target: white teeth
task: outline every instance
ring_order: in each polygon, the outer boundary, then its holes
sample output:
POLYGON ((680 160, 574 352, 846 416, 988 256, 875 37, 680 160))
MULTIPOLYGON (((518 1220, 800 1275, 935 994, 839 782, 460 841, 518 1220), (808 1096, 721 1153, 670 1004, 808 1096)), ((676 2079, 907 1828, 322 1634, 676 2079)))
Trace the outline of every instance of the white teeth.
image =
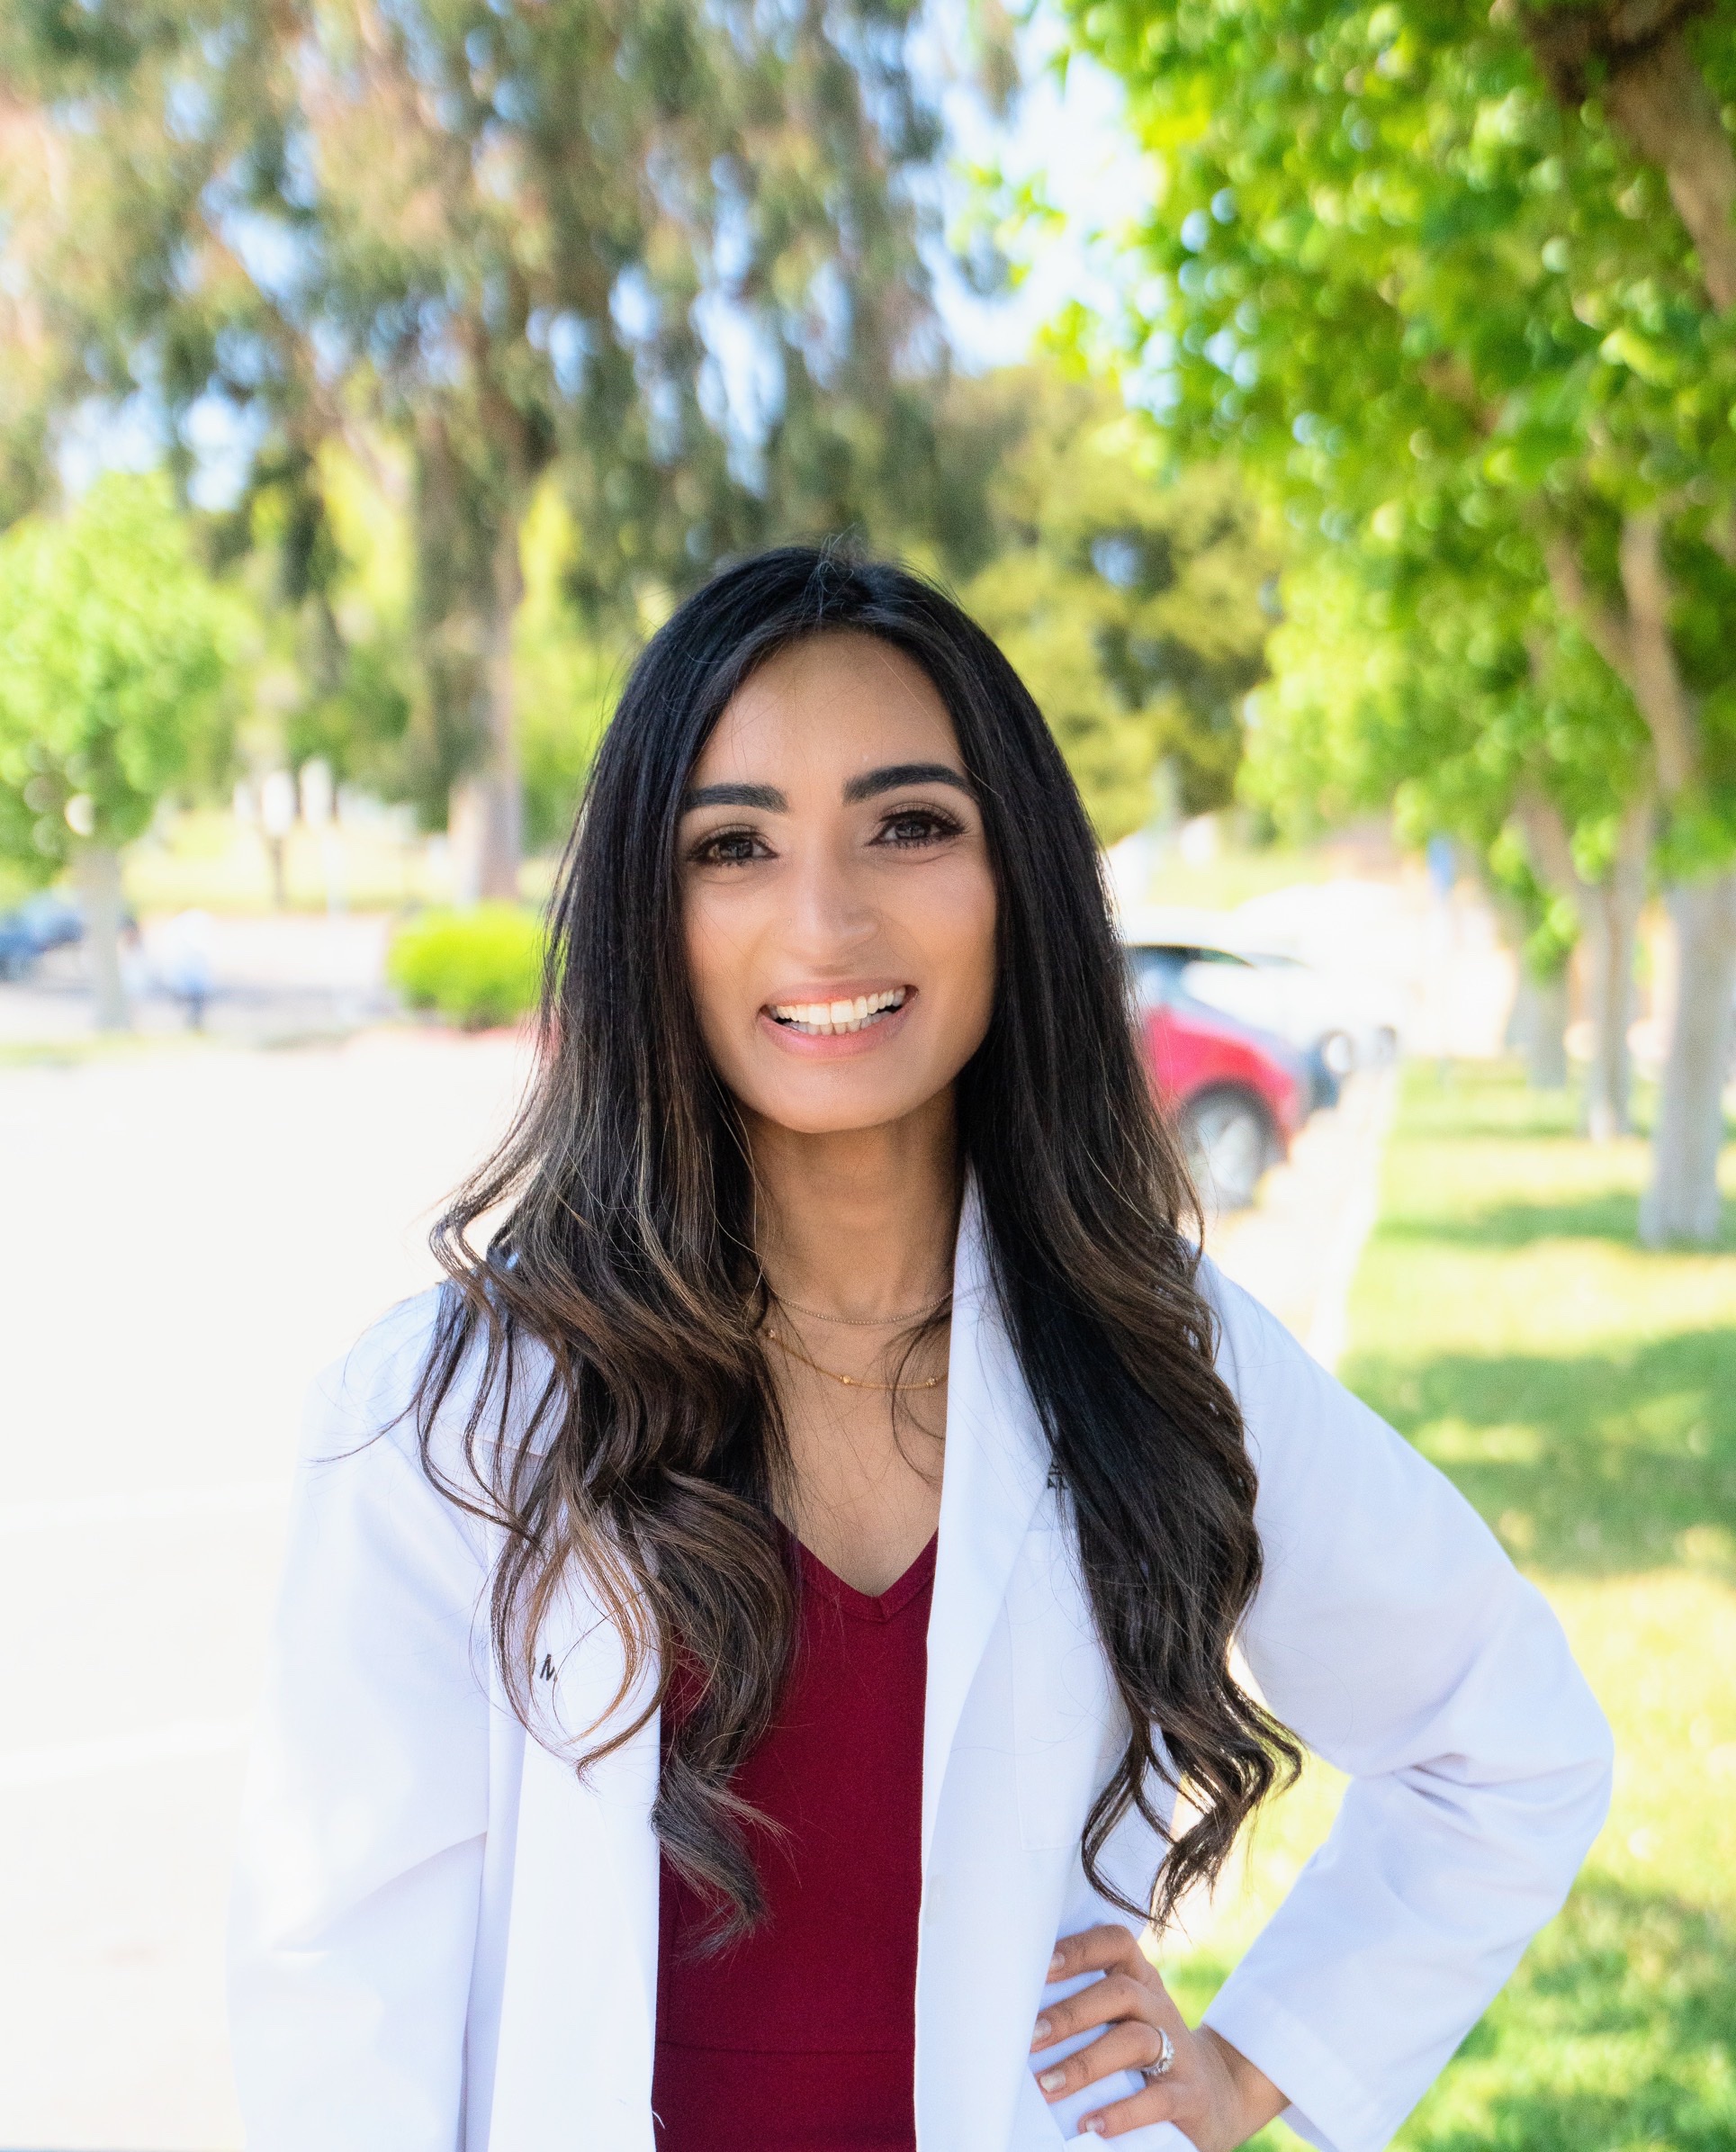
POLYGON ((775 1020, 806 1035, 834 1036, 855 1031, 904 1004, 907 989, 900 988, 826 1003, 770 1004, 770 1013, 775 1020))

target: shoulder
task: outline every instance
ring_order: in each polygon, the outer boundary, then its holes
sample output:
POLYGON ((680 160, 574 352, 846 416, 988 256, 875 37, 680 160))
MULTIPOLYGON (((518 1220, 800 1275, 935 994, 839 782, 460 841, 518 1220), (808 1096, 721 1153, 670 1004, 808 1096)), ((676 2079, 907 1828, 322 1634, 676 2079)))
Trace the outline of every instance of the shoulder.
POLYGON ((1326 1568, 1375 1575, 1390 1561, 1417 1571, 1482 1577, 1490 1587, 1510 1568, 1493 1536, 1452 1483, 1410 1444, 1317 1361, 1260 1301, 1202 1260, 1200 1285, 1217 1319, 1216 1364, 1237 1400, 1249 1454, 1259 1477, 1256 1521, 1274 1573, 1326 1568))
POLYGON ((1256 1387, 1256 1378, 1270 1370, 1299 1363, 1318 1372, 1318 1364, 1282 1323, 1256 1298, 1228 1277, 1209 1256, 1201 1256, 1196 1283, 1214 1319, 1213 1356, 1218 1371, 1240 1399, 1244 1390, 1256 1387))
POLYGON ((1337 1497, 1336 1481, 1346 1476, 1362 1479, 1397 1470, 1401 1478, 1435 1477, 1410 1446, 1314 1357, 1268 1309, 1206 1258, 1201 1259, 1198 1284, 1214 1316, 1214 1362, 1239 1408, 1250 1455, 1261 1477, 1262 1511, 1267 1516, 1299 1495, 1337 1497))
POLYGON ((443 1288, 436 1285, 394 1306, 376 1319, 343 1355, 327 1365, 314 1379, 310 1394, 310 1408, 332 1419, 382 1432, 409 1409, 437 1333, 443 1305, 443 1288))
POLYGON ((479 1495, 486 1508, 490 1485, 504 1452, 537 1447, 544 1437, 531 1409, 544 1389, 549 1363, 545 1349, 526 1341, 516 1346, 511 1382, 499 1366, 490 1370, 481 1337, 460 1333, 455 1289, 438 1283, 393 1307, 373 1322, 345 1354, 323 1369, 310 1386, 304 1422, 302 1457, 305 1464, 334 1463, 369 1453, 413 1469, 418 1478, 459 1495, 479 1495))
POLYGON ((1242 1419, 1248 1453, 1260 1476, 1262 1518, 1269 1518, 1276 1498, 1291 1479, 1289 1469, 1338 1446, 1352 1429, 1363 1436, 1380 1423, 1321 1366, 1263 1302, 1228 1277, 1209 1257, 1201 1256, 1196 1283, 1213 1317, 1212 1356, 1216 1369, 1233 1394, 1242 1419))

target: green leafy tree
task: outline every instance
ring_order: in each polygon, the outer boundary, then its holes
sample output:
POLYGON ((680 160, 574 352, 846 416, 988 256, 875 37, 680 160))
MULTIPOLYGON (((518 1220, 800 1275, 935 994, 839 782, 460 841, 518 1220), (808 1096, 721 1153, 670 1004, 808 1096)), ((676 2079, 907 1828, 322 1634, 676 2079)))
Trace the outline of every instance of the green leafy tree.
POLYGON ((950 543, 949 564, 961 573, 961 599, 1005 647, 1048 716, 1106 844, 1148 822, 1154 814, 1154 773, 1167 761, 1183 806, 1195 813, 1223 806, 1232 796, 1243 746, 1242 703, 1263 672, 1270 618, 1265 601, 1277 563, 1255 503, 1229 468, 1171 471, 1148 417, 1129 410, 1113 389, 1049 365, 1009 369, 955 384, 949 401, 947 452, 959 462, 952 499, 979 504, 950 543))
POLYGON ((225 673, 233 624, 229 605, 198 565, 163 481, 114 476, 99 482, 72 515, 23 518, 0 539, 0 849, 43 881, 72 866, 84 889, 101 1025, 118 1029, 128 1021, 119 960, 121 848, 145 830, 158 802, 196 767, 225 673))
POLYGON ((551 476, 534 501, 525 521, 522 545, 526 592, 514 629, 526 842, 544 852, 561 847, 570 833, 587 773, 626 672, 634 643, 624 631, 596 621, 572 596, 571 584, 582 556, 581 540, 555 477, 551 476))
POLYGON ((1604 1136, 1626 1124, 1633 963, 1649 836, 1643 805, 1647 737, 1629 699, 1576 635, 1548 634, 1548 599, 1469 554, 1452 575, 1438 554, 1370 541, 1358 549, 1314 550, 1284 578, 1285 620, 1272 640, 1274 681, 1256 696, 1244 790, 1295 831, 1391 806, 1401 836, 1418 846, 1437 832, 1461 839, 1498 882, 1528 902, 1533 883, 1549 887, 1550 941, 1561 963, 1560 926, 1570 912, 1582 939, 1594 1045, 1586 1105, 1588 1126, 1604 1136))
POLYGON ((329 439, 293 484, 267 474, 233 513, 207 521, 207 545, 250 599, 254 633, 248 714, 238 743, 242 760, 258 773, 320 758, 338 780, 391 799, 415 798, 424 788, 409 743, 417 674, 412 633, 413 571, 404 510, 406 473, 376 443, 365 442, 365 461, 350 442, 329 439))
MULTIPOLYGON (((1396 549, 1443 580, 1507 586, 1510 650, 1551 676, 1570 638, 1594 653, 1641 725, 1645 743, 1606 864, 1631 902, 1655 838, 1677 923, 1684 980, 1643 1224, 1651 1237, 1705 1237, 1717 1226, 1716 1157, 1736 945, 1736 642, 1726 630, 1736 599, 1736 437, 1727 420, 1736 396, 1736 167, 1725 117, 1736 104, 1736 13, 1730 5, 1496 6, 1468 14, 1415 0, 1364 0, 1331 11, 1292 0, 1252 12, 1230 0, 1106 0, 1075 14, 1080 34, 1129 84, 1134 117, 1165 175, 1145 250, 1164 274, 1162 302, 1146 310, 1146 356, 1174 385, 1173 423, 1192 454, 1245 457, 1283 493, 1297 525, 1351 555, 1396 549)), ((1597 846, 1571 828, 1544 874, 1597 846)))
POLYGON ((570 594, 618 634, 728 555, 774 534, 853 527, 897 544, 937 508, 931 387, 945 369, 923 263, 921 185, 940 135, 911 76, 909 0, 811 1, 773 13, 677 0, 625 12, 589 0, 341 0, 334 5, 201 0, 182 10, 27 10, 11 40, 67 179, 65 216, 32 252, 33 290, 67 365, 62 392, 146 393, 191 439, 223 410, 259 434, 254 482, 274 495, 283 602, 301 618, 300 662, 315 716, 341 716, 349 690, 320 444, 372 427, 402 446, 414 559, 412 758, 447 794, 481 892, 515 888, 521 804, 515 623, 526 588, 521 528, 545 473, 557 472, 583 536, 570 594))
POLYGON ((1519 960, 1515 1004, 1508 1027, 1509 1043, 1524 1052, 1534 1088, 1560 1091, 1568 1087, 1569 1073, 1565 1035, 1569 1018, 1569 966, 1580 932, 1573 907, 1537 875, 1525 845, 1509 825, 1488 846, 1486 877, 1498 910, 1505 914, 1519 960))
MULTIPOLYGON (((254 743, 256 761, 325 760, 337 778, 388 797, 413 801, 430 827, 444 820, 445 772, 415 717, 418 688, 414 628, 419 614, 408 469, 384 442, 375 442, 365 462, 336 442, 321 448, 318 473, 324 560, 318 588, 300 604, 286 601, 281 581, 285 550, 283 495, 269 486, 255 493, 246 567, 261 626, 262 655, 256 671, 296 683, 287 716, 254 743)), ((580 536, 554 473, 533 496, 518 533, 525 594, 513 620, 512 649, 516 725, 526 844, 544 852, 563 841, 633 644, 630 636, 594 622, 571 589, 583 555, 580 536)))

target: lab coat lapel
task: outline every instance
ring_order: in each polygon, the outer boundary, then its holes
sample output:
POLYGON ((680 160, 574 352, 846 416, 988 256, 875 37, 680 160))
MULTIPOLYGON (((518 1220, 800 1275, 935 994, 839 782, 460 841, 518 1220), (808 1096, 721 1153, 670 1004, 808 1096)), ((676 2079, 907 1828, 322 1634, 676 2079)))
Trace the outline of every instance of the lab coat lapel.
POLYGON ((1049 1450, 993 1294, 979 1206, 972 1191, 961 1223, 956 1274, 946 1460, 929 1652, 923 1774, 923 1899, 917 1979, 916 2129, 922 2152, 1048 2152, 1060 2135, 1031 2082, 1027 2051, 1075 1850, 1070 1843, 1030 1851, 1021 1841, 1013 1688, 1017 1671, 1008 1595, 1047 1492, 1049 1450))
POLYGON ((936 1569, 929 1630, 923 1752, 922 1851, 928 1860, 949 1759, 965 1703, 1003 1600, 1019 1551, 1048 1482, 1048 1446, 999 1312, 990 1271, 979 1198, 973 1184, 967 1191, 955 1262, 946 1449, 936 1569))
MULTIPOLYGON (((651 1819, 661 1754, 657 1714, 624 1746, 580 1777, 572 1763, 614 1697, 623 1664, 617 1632, 576 1580, 544 1623, 539 1643, 535 1718, 525 1747, 489 2152, 568 2152, 580 2129, 587 2152, 652 2152, 651 2110, 658 1934, 659 1853, 651 1819)), ((630 1716, 643 1694, 644 1679, 621 1710, 630 1716)))

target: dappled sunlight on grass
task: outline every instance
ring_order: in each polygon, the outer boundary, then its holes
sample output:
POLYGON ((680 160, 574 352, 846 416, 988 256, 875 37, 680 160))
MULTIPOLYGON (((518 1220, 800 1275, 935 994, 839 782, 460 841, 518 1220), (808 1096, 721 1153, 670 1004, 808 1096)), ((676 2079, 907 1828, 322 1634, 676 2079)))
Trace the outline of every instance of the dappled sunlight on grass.
POLYGON ((1722 1568, 1723 1534, 1736 1516, 1736 1229, 1717 1252, 1643 1251, 1633 1239, 1646 1154, 1637 1142, 1597 1147, 1573 1134, 1566 1101, 1541 1104, 1506 1074, 1462 1070, 1447 1084, 1414 1073, 1389 1159, 1376 1249, 1357 1283, 1346 1381, 1455 1479, 1518 1558, 1544 1571, 1612 1573, 1667 1562, 1722 1568))
POLYGON ((1502 1537, 1513 1555, 1552 1571, 1613 1571, 1692 1556, 1685 1535, 1736 1506, 1736 1330, 1707 1328, 1581 1355, 1446 1352, 1418 1364, 1389 1354, 1363 1353, 1346 1372, 1362 1395, 1452 1476, 1502 1537))
MULTIPOLYGON (((1575 1133, 1569 1102, 1537 1097, 1507 1070, 1460 1067, 1446 1079, 1412 1070, 1386 1164, 1381 1216, 1354 1292, 1345 1379, 1456 1481, 1551 1598, 1617 1733, 1618 1761, 1613 1814, 1575 1893, 1399 2138, 1409 2152, 1732 2152, 1736 2146, 1736 1229, 1717 1251, 1642 1251, 1633 1239, 1646 1152, 1638 1141, 1596 1147, 1575 1133)), ((1338 1786, 1319 1765, 1261 1823, 1211 1906, 1190 1922, 1190 1948, 1167 1951, 1164 1967, 1191 2015, 1202 2007, 1331 1821, 1338 1786)))
POLYGON ((1601 2152, 1604 2147, 1669 2147, 1671 2152, 1726 2152, 1736 2140, 1736 2074, 1731 2055, 1732 1998, 1736 1995, 1736 1936, 1729 1923, 1689 1901, 1619 1884, 1594 1868, 1580 1883, 1563 1914, 1539 1937, 1517 1977, 1462 2048, 1455 2061, 1406 2128, 1400 2142, 1418 2152, 1471 2152, 1471 2147, 1512 2147, 1514 2152, 1601 2152))

